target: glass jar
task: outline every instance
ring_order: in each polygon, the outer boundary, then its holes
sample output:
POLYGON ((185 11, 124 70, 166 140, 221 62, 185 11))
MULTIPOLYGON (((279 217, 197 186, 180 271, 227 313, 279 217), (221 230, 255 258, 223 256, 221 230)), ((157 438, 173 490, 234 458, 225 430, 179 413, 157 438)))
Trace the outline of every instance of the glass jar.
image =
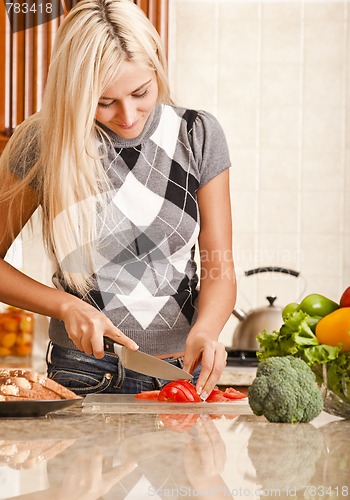
POLYGON ((9 306, 4 312, 0 313, 0 357, 8 356, 29 357, 32 353, 34 329, 34 317, 33 313, 17 308, 9 306))

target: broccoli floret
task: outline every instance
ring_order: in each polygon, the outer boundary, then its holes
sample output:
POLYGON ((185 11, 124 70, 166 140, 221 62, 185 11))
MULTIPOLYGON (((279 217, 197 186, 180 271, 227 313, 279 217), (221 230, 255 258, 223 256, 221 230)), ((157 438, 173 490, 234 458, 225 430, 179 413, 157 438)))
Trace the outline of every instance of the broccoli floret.
POLYGON ((309 422, 315 418, 323 409, 323 399, 321 393, 317 387, 315 375, 311 369, 302 359, 289 356, 282 357, 271 357, 259 363, 257 370, 256 378, 248 390, 248 400, 253 413, 259 416, 263 415, 271 422, 287 422, 291 423, 300 422, 309 422))

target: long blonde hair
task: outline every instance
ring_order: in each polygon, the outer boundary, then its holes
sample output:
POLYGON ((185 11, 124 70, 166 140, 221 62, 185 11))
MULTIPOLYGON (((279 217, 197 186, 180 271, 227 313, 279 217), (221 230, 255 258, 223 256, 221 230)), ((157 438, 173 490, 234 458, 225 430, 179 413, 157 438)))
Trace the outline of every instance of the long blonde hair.
POLYGON ((17 193, 11 192, 11 197, 23 193, 25 186, 36 184, 39 188, 42 199, 43 223, 43 236, 49 254, 58 262, 62 261, 62 255, 67 257, 61 270, 65 280, 70 287, 84 295, 91 285, 90 274, 93 267, 94 244, 97 234, 97 205, 103 208, 105 204, 104 195, 110 188, 98 148, 95 115, 99 99, 105 90, 116 78, 121 64, 126 61, 145 63, 156 72, 158 87, 158 102, 171 102, 166 66, 166 59, 158 33, 141 9, 130 0, 81 0, 69 13, 58 30, 55 41, 41 111, 21 124, 8 145, 1 159, 2 168, 6 169, 11 158, 21 156, 22 168, 25 172, 28 159, 28 139, 35 129, 39 150, 34 166, 30 165, 30 171, 16 187, 17 193), (19 152, 17 144, 27 144, 26 148, 19 152), (67 256, 74 254, 71 262, 67 256))

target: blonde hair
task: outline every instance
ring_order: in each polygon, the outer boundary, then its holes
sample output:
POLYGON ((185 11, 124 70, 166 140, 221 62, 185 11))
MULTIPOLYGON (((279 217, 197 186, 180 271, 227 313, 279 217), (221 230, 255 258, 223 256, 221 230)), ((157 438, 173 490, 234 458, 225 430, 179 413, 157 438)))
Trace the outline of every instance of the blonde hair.
POLYGON ((19 158, 16 162, 23 171, 22 179, 6 198, 23 193, 26 186, 36 184, 42 197, 43 224, 43 236, 49 254, 58 262, 62 261, 61 256, 67 256, 61 269, 65 282, 75 291, 84 294, 91 286, 90 276, 94 259, 94 245, 97 235, 97 208, 102 206, 102 217, 106 216, 106 200, 104 195, 111 189, 99 152, 96 132, 100 132, 99 140, 104 136, 96 124, 95 115, 99 99, 107 87, 114 81, 123 62, 142 62, 155 71, 158 85, 158 102, 171 102, 164 51, 157 31, 139 7, 130 0, 81 0, 69 13, 62 23, 56 35, 41 111, 21 124, 8 145, 1 159, 2 169, 7 169, 11 158, 19 158), (30 167, 30 173, 26 175, 26 164, 30 163, 28 141, 34 129, 39 143, 37 157, 30 167), (26 144, 26 148, 18 151, 20 144, 26 144), (69 256, 74 254, 70 262, 69 256))

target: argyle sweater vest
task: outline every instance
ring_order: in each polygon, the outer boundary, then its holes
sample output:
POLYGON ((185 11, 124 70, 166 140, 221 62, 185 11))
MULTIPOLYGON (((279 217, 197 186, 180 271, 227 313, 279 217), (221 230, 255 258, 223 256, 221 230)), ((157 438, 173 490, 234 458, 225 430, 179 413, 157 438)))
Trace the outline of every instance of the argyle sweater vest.
MULTIPOLYGON (((195 247, 200 230, 197 190, 221 172, 230 166, 227 144, 220 126, 212 114, 166 105, 158 105, 146 124, 141 136, 131 140, 123 139, 99 123, 109 140, 103 139, 104 133, 98 136, 100 150, 105 168, 114 190, 109 196, 109 216, 98 231, 102 240, 98 246, 98 266, 94 273, 95 287, 84 299, 106 314, 119 329, 138 343, 141 350, 153 354, 168 354, 183 351, 187 335, 196 317, 197 288, 198 282, 196 263, 194 259, 195 247)), ((75 348, 65 332, 63 321, 51 319, 49 333, 51 341, 64 347, 75 348)), ((60 286, 69 291, 63 281, 60 286)))

